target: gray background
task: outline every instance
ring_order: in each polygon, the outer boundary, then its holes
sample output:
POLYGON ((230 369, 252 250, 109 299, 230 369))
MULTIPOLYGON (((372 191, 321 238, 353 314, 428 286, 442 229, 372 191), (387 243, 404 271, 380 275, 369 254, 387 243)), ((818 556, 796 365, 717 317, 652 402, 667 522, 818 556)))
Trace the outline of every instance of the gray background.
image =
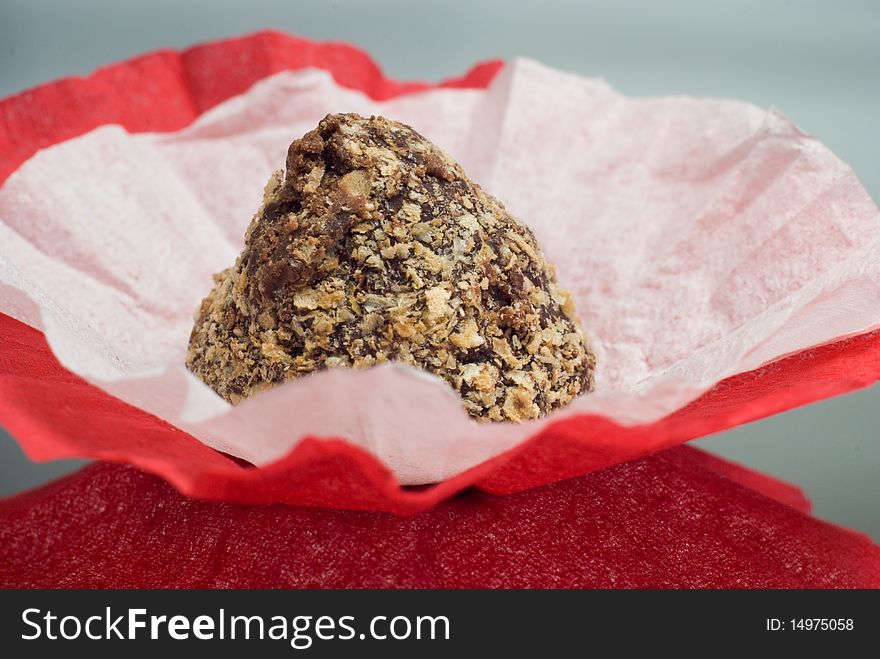
MULTIPOLYGON (((684 94, 741 98, 763 107, 775 106, 821 140, 852 166, 876 202, 880 193, 880 2, 731 1, 599 2, 432 1, 243 2, 157 1, 146 3, 0 0, 0 97, 61 76, 86 74, 103 65, 160 47, 180 48, 198 42, 270 27, 321 40, 345 40, 367 49, 391 77, 434 80, 461 73, 481 59, 525 55, 562 69, 606 78, 614 87, 632 96, 684 94)), ((880 443, 877 387, 789 412, 696 442, 714 452, 801 485, 814 502, 817 516, 864 531, 880 541, 880 443)), ((52 478, 80 464, 72 461, 37 466, 26 459, 6 434, 0 435, 0 494, 10 494, 52 478)))

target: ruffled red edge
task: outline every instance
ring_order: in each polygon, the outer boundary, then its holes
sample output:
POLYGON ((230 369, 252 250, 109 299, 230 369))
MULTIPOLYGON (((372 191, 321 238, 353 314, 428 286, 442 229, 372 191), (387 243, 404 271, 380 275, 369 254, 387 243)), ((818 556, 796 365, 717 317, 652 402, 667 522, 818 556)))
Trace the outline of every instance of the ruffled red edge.
MULTIPOLYGON (((509 451, 441 483, 426 488, 402 488, 378 459, 341 439, 305 439, 283 459, 262 468, 248 467, 206 446, 183 431, 92 386, 59 364, 39 331, 0 314, 0 421, 18 440, 28 457, 39 461, 69 457, 87 457, 132 464, 167 479, 185 494, 202 498, 252 504, 278 502, 301 505, 382 511, 410 514, 422 511, 470 486, 495 494, 507 494, 601 469, 755 419, 874 383, 880 371, 880 335, 874 332, 797 354, 757 370, 727 379, 688 406, 655 423, 626 427, 601 417, 585 415, 560 421, 509 451)), ((744 483, 771 496, 782 487, 765 478, 755 480, 744 470, 744 483)), ((803 510, 805 502, 788 492, 789 503, 803 510)))
MULTIPOLYGON (((585 415, 557 422, 515 448, 442 483, 424 488, 401 488, 387 469, 374 457, 340 439, 306 438, 286 457, 263 468, 249 468, 205 446, 190 435, 91 386, 58 364, 41 333, 0 313, 0 422, 17 438, 27 455, 36 461, 81 456, 130 463, 165 478, 185 494, 209 499, 251 503, 285 502, 290 504, 409 513, 422 511, 468 486, 503 495, 583 474, 794 407, 870 385, 880 377, 880 334, 873 332, 800 353, 751 372, 726 379, 696 401, 658 422, 627 428, 599 416, 585 415)), ((107 67, 86 78, 70 78, 27 91, 0 102, 0 182, 39 149, 83 133, 105 123, 118 123, 133 131, 170 131, 182 128, 212 106, 249 88, 254 82, 281 70, 318 67, 329 71, 340 85, 360 90, 375 98, 386 98, 438 86, 388 80, 366 53, 346 44, 322 44, 275 32, 265 33, 198 46, 181 52, 161 51, 107 67)), ((486 87, 503 64, 498 60, 479 64, 464 76, 438 84, 452 87, 486 87)))
POLYGON ((372 98, 380 100, 434 88, 486 88, 504 64, 500 59, 477 64, 463 76, 436 83, 394 81, 385 77, 378 65, 363 51, 345 43, 320 43, 274 31, 265 31, 245 37, 217 41, 180 51, 162 50, 102 68, 87 77, 69 77, 25 91, 0 101, 0 185, 16 169, 40 149, 78 136, 105 124, 118 124, 133 132, 160 132, 181 130, 212 107, 247 90, 256 82, 280 71, 319 68, 328 71, 339 85, 363 92, 372 98))

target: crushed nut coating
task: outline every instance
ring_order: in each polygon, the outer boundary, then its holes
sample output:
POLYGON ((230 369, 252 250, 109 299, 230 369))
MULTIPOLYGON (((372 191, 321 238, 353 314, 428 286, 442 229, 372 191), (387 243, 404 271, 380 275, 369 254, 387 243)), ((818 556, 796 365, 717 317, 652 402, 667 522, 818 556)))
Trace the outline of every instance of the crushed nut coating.
POLYGON ((444 379, 459 393, 469 414, 479 420, 518 421, 540 417, 593 388, 594 355, 581 329, 569 294, 557 286, 553 267, 546 262, 531 232, 465 176, 460 166, 410 127, 384 118, 343 114, 326 116, 315 129, 290 145, 285 172, 274 172, 266 187, 262 204, 247 230, 244 249, 234 266, 215 276, 215 287, 200 306, 190 340, 186 364, 199 377, 232 404, 283 381, 329 367, 366 367, 397 360, 424 369, 444 379))

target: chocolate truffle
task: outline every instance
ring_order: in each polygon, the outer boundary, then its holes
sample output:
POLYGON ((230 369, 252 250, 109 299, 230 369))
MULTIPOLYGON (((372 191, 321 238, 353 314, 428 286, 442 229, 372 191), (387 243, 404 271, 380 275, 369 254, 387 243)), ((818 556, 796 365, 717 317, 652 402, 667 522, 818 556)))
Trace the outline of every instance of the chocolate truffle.
POLYGON ((198 309, 187 356, 187 366, 226 400, 235 403, 286 380, 331 367, 364 368, 390 361, 407 363, 441 377, 458 392, 468 413, 479 420, 516 421, 538 418, 592 389, 595 358, 580 326, 569 294, 557 285, 553 267, 546 262, 531 231, 509 214, 503 205, 467 178, 460 166, 411 127, 383 118, 343 114, 326 116, 316 128, 290 145, 285 171, 274 172, 265 189, 263 202, 245 233, 245 247, 234 266, 215 276, 215 287, 198 309))

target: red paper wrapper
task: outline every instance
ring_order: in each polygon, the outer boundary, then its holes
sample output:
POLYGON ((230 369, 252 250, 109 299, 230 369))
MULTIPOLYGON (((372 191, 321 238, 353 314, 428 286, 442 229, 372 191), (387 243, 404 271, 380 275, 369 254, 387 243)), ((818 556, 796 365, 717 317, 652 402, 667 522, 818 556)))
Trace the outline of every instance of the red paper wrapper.
MULTIPOLYGON (((492 493, 511 493, 606 467, 700 436, 874 382, 880 375, 876 332, 797 354, 752 372, 727 379, 692 404, 655 423, 625 427, 600 417, 584 415, 555 423, 512 450, 437 485, 422 490, 402 490, 379 460, 340 440, 305 440, 283 459, 260 469, 249 468, 205 446, 184 432, 89 385, 57 364, 40 333, 7 317, 1 317, 3 340, 0 349, 0 422, 18 437, 29 457, 41 460, 72 456, 93 457, 131 463, 166 478, 185 493, 205 498, 251 503, 274 502, 407 513, 422 511, 471 484, 492 493)), ((346 45, 314 43, 272 32, 201 46, 181 53, 161 52, 101 70, 87 79, 68 79, 24 93, 0 103, 0 182, 38 149, 75 136, 106 123, 119 123, 131 131, 168 131, 183 128, 208 109, 274 72, 311 66, 328 69, 339 83, 381 99, 429 88, 423 83, 399 83, 387 80, 368 56, 346 45)), ((479 65, 462 78, 440 84, 450 86, 485 87, 502 65, 498 61, 479 65)))
POLYGON ((307 587, 406 588, 587 588, 859 588, 880 586, 880 549, 863 536, 818 521, 791 507, 742 485, 743 479, 759 485, 766 495, 805 507, 802 495, 794 488, 685 446, 585 476, 502 498, 470 490, 416 516, 401 517, 379 513, 213 503, 186 499, 160 479, 126 466, 99 463, 43 488, 0 503, 0 587, 225 588, 307 587))
POLYGON ((265 468, 250 468, 212 449, 161 420, 112 397, 63 368, 52 355, 41 333, 8 317, 0 316, 3 340, 0 344, 0 421, 16 436, 31 459, 44 460, 72 456, 86 456, 135 464, 166 478, 182 491, 198 497, 246 503, 283 502, 293 504, 395 512, 405 514, 422 511, 470 485, 494 494, 507 494, 599 469, 651 451, 653 447, 667 446, 874 382, 880 365, 880 345, 875 334, 864 335, 787 358, 753 372, 728 379, 689 406, 657 423, 627 428, 593 416, 558 424, 513 450, 442 483, 423 489, 401 488, 376 458, 341 440, 304 440, 287 457, 265 468), (605 451, 596 451, 596 438, 603 438, 605 451))

